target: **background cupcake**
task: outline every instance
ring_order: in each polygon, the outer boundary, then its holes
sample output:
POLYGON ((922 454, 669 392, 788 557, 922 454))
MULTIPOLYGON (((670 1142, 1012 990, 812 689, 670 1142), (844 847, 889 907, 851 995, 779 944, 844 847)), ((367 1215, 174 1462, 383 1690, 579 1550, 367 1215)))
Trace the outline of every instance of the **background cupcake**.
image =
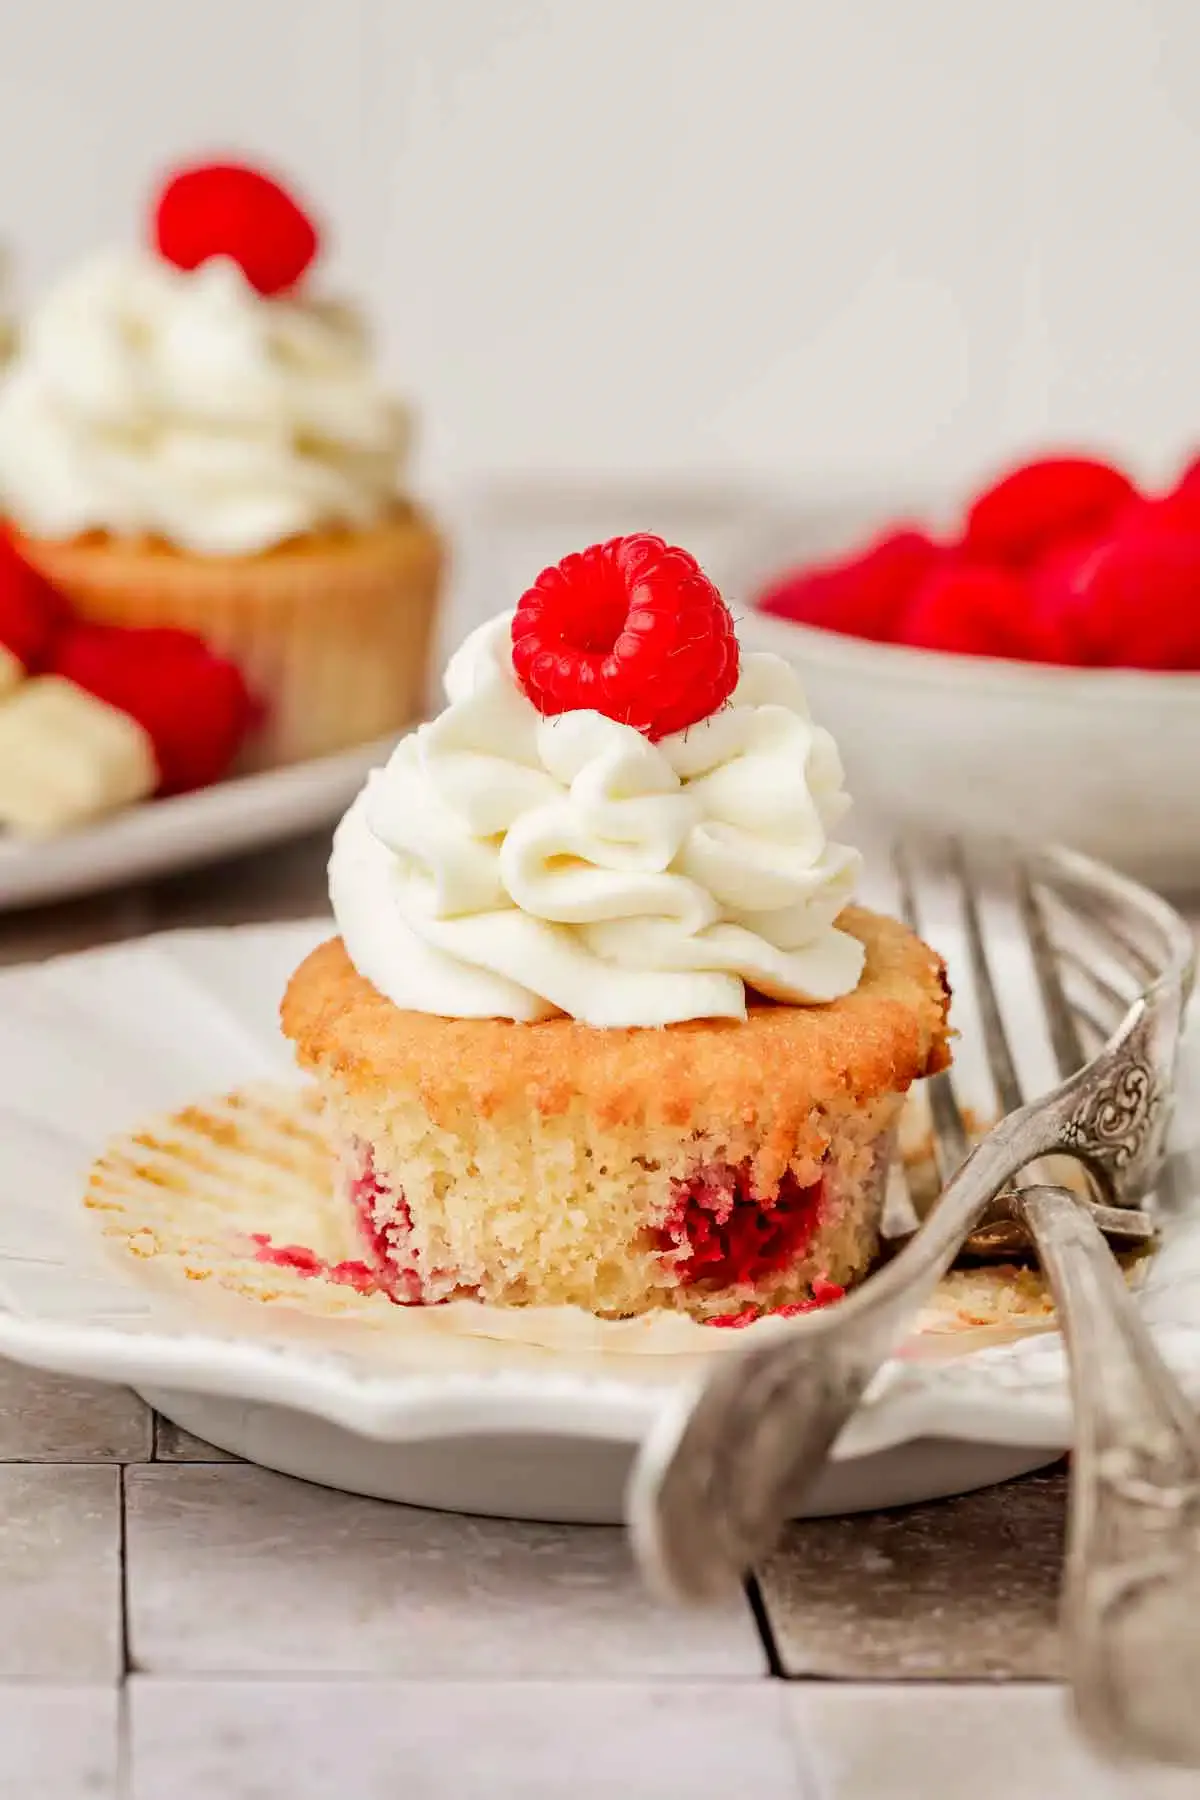
POLYGON ((175 624, 198 632, 237 663, 264 708, 247 760, 262 766, 329 753, 401 728, 419 713, 442 557, 437 535, 399 489, 411 435, 408 414, 379 384, 365 328, 353 311, 301 286, 319 249, 316 228, 280 186, 251 168, 228 164, 191 167, 169 180, 154 207, 153 247, 98 256, 64 280, 33 315, 0 386, 0 504, 21 553, 55 583, 82 616, 108 624, 175 624))

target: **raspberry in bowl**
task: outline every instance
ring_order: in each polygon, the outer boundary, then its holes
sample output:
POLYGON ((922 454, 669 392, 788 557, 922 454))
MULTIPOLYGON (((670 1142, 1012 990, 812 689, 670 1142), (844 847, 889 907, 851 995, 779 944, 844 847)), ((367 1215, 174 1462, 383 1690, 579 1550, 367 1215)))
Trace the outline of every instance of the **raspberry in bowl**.
POLYGON ((862 509, 855 530, 816 511, 790 519, 738 585, 749 600, 741 631, 746 642, 794 661, 842 749, 866 830, 984 831, 1030 842, 1065 842, 1156 885, 1180 889, 1200 884, 1200 787, 1189 776, 1200 758, 1200 470, 1191 465, 1165 493, 1140 492, 1122 470, 1103 458, 1072 453, 1039 458, 1007 472, 934 526, 919 517, 879 528, 883 509, 862 509), (791 569, 778 574, 790 547, 791 569))
POLYGON ((860 858, 832 836, 848 805, 834 741, 811 719, 797 675, 777 656, 740 653, 726 603, 687 552, 644 534, 594 546, 543 572, 514 609, 476 630, 449 663, 445 711, 400 746, 351 807, 336 836, 329 877, 338 932, 295 972, 282 1011, 301 1065, 318 1077, 341 1155, 341 1204, 356 1221, 365 1257, 393 1299, 411 1305, 470 1298, 505 1307, 571 1305, 610 1319, 670 1309, 699 1319, 733 1321, 832 1301, 867 1271, 877 1251, 884 1179, 894 1126, 908 1086, 947 1060, 947 994, 941 960, 903 925, 852 904, 860 858))

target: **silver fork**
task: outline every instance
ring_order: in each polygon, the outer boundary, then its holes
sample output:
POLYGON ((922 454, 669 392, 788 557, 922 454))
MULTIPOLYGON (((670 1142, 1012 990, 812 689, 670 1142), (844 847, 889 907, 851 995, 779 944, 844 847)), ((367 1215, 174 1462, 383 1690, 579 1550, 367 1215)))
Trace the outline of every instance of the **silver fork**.
MULTIPOLYGON (((1005 1117, 973 1150, 949 1074, 928 1084, 934 1150, 945 1185, 941 1197, 895 1258, 839 1305, 777 1329, 763 1326, 759 1343, 720 1359, 704 1384, 663 1416, 641 1451, 629 1492, 629 1522, 639 1557, 655 1584, 683 1600, 715 1598, 764 1556, 877 1372, 941 1276, 987 1215, 988 1231, 975 1248, 1010 1255, 1016 1239, 1036 1243, 1065 1327, 1076 1416, 1076 1445, 1064 1614, 1068 1663, 1081 1722, 1097 1741, 1191 1766, 1200 1765, 1200 1630, 1200 1436, 1190 1410, 1149 1338, 1100 1230, 1114 1209, 1135 1207, 1148 1196, 1158 1173, 1182 1015, 1194 971, 1191 935, 1171 909, 1132 884, 1064 851, 1015 864, 1018 902, 1062 1080, 1048 1096, 1026 1105, 987 959, 975 881, 961 852, 951 856, 990 1068, 1005 1117), (1071 920, 1092 932, 1124 979, 1143 989, 1131 1005, 1119 984, 1058 941, 1046 897, 1075 899, 1071 920), (1013 1192, 1008 1185, 1021 1173, 1065 1153, 1086 1163, 1101 1189, 1101 1207, 1046 1181, 1013 1192)), ((901 891, 912 891, 901 859, 901 891)))

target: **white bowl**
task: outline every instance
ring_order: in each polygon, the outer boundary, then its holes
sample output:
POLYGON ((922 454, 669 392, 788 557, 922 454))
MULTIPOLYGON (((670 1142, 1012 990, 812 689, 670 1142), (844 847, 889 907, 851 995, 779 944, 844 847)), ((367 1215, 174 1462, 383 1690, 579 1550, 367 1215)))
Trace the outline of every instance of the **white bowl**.
POLYGON ((790 622, 743 606, 738 631, 744 647, 774 651, 800 670, 815 716, 837 738, 861 827, 870 835, 913 827, 954 832, 982 830, 1032 842, 1058 841, 1107 861, 1151 885, 1177 892, 1200 890, 1200 674, 1068 669, 922 651, 875 643, 790 622))

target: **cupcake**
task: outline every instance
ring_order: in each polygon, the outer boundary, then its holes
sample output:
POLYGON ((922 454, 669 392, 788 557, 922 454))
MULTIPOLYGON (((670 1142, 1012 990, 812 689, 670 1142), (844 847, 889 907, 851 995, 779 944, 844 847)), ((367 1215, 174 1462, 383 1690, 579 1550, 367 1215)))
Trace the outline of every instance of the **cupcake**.
POLYGON ((178 626, 193 631, 238 665, 263 710, 247 761, 261 767, 331 753, 402 728, 420 713, 442 553, 432 526, 400 492, 410 433, 408 417, 378 382, 365 329, 351 309, 313 294, 306 278, 317 251, 317 232, 295 202, 267 177, 240 165, 186 169, 165 186, 155 210, 153 248, 99 256, 67 278, 32 316, 0 385, 0 506, 19 551, 89 620, 105 624, 178 626))
POLYGON ((312 954, 292 977, 281 1015, 302 1066, 318 1078, 340 1154, 340 1195, 383 1287, 405 1304, 473 1298, 499 1306, 574 1305, 608 1318, 672 1309, 706 1321, 823 1303, 863 1276, 877 1253, 884 1182, 897 1118, 910 1083, 946 1062, 948 992, 940 959, 903 925, 852 904, 860 857, 830 836, 848 806, 835 744, 811 719, 797 675, 774 655, 741 655, 723 600, 687 553, 644 534, 594 547, 543 573, 515 610, 476 630, 449 663, 445 711, 407 740, 369 781, 338 829, 329 871, 338 936, 312 954))

